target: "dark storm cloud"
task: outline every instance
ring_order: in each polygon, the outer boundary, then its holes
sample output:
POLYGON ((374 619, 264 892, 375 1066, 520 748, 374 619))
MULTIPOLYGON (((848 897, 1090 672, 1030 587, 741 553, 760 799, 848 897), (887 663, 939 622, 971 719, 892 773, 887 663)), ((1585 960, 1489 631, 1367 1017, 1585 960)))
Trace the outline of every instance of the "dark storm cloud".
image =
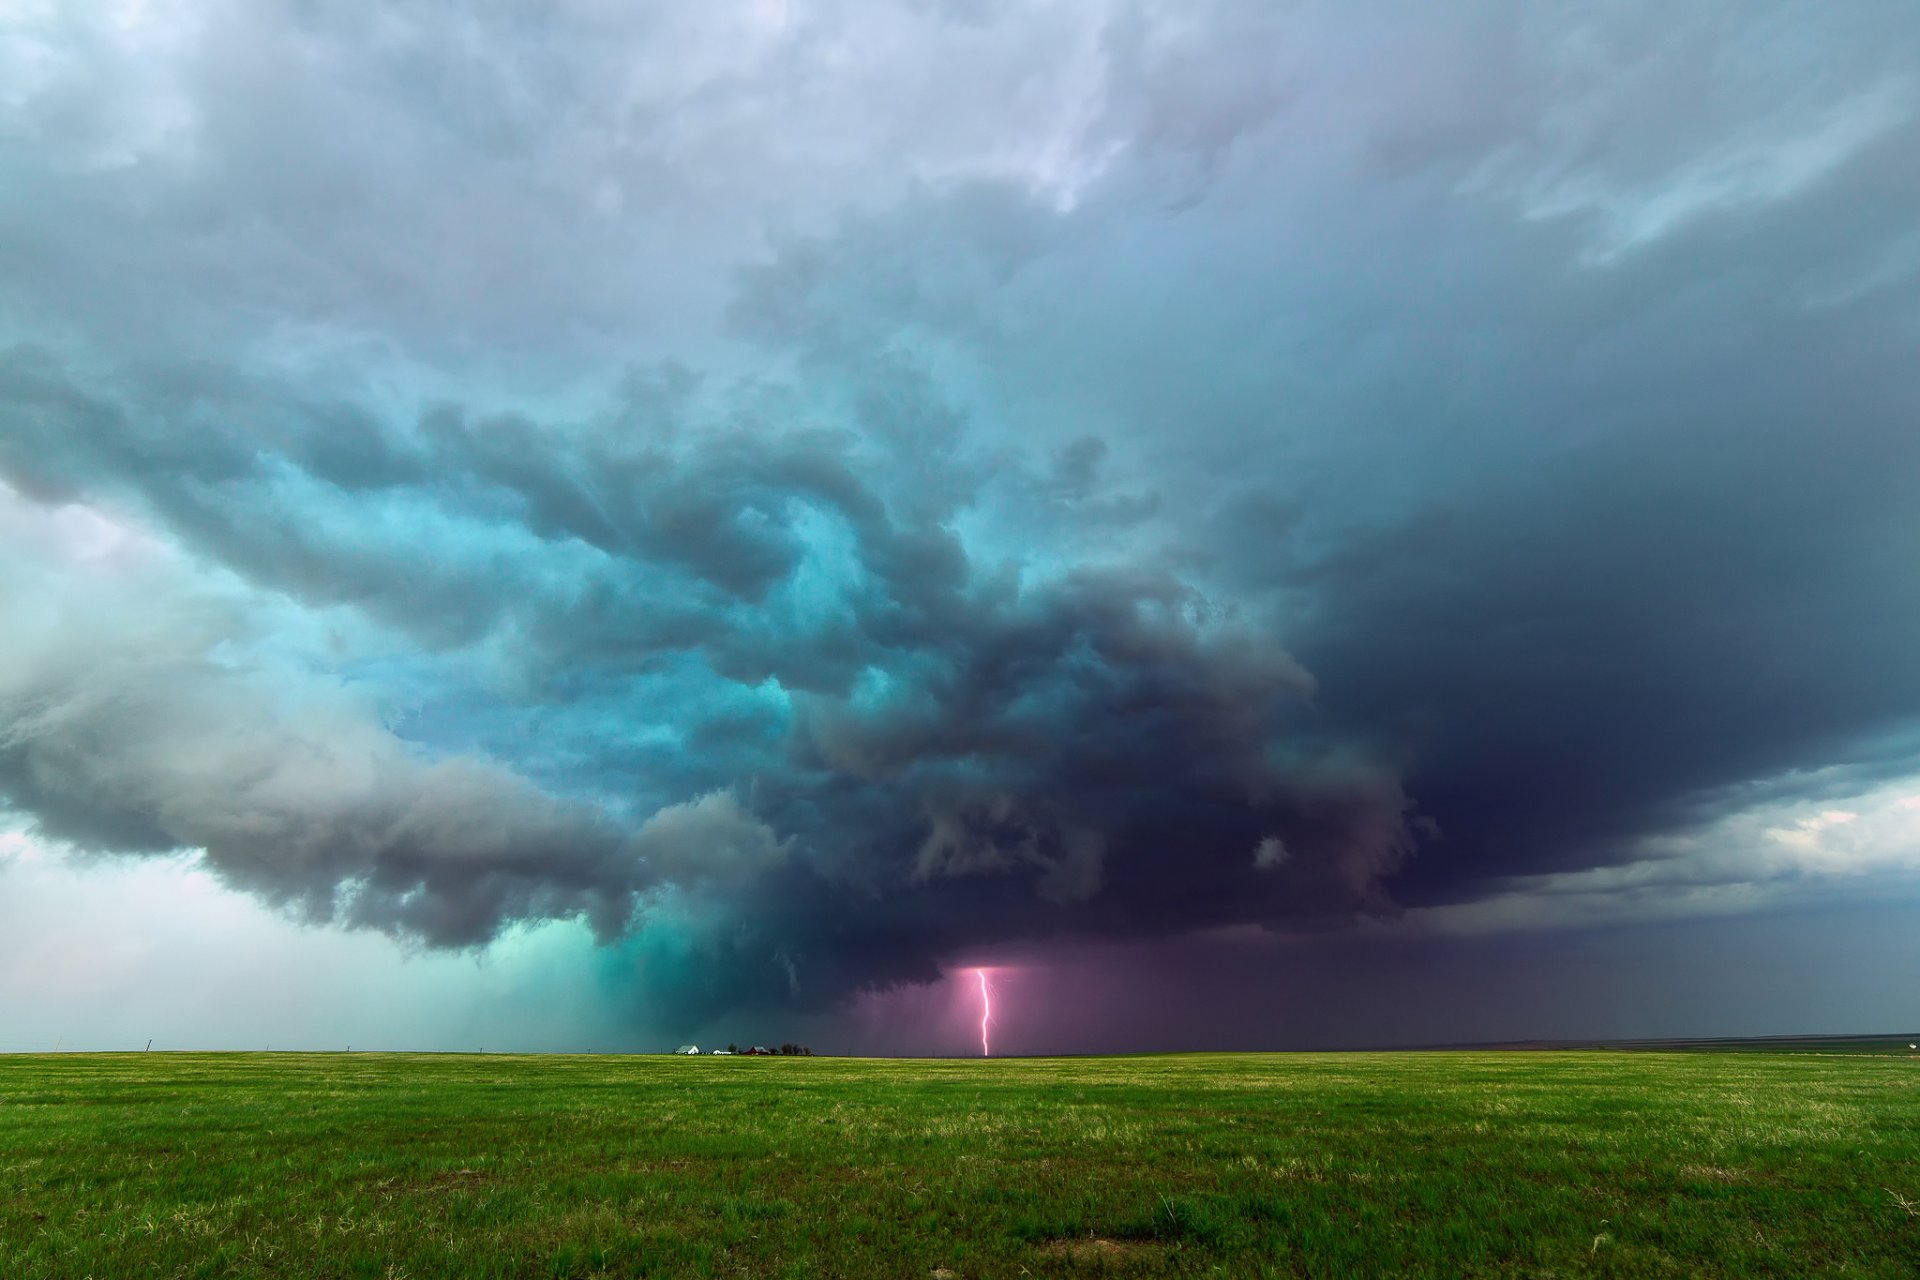
MULTIPOLYGON (((165 45, 77 19, 0 47, 22 86, 0 138, 0 457, 9 518, 41 540, 1 566, 0 599, 23 617, 0 680, 0 791, 47 831, 91 850, 199 849, 226 880, 299 912, 457 946, 524 920, 583 916, 634 965, 657 1007, 832 999, 999 948, 1254 925, 1315 928, 1432 905, 1484 902, 1533 877, 1625 869, 1754 800, 1834 788, 1833 770, 1915 771, 1898 735, 1920 718, 1915 328, 1915 31, 1898 7, 1399 6, 1363 21, 1347 6, 795 4, 621 14, 592 4, 492 10, 454 32, 406 10, 371 35, 308 10, 187 5, 164 14, 165 45), (164 582, 93 576, 76 544, 152 540, 164 582)), ((1700 883, 1744 883, 1737 859, 1689 866, 1700 883)))
MULTIPOLYGON (((1907 354, 1917 305, 1913 282, 1808 305, 1808 279, 1841 273, 1822 257, 1884 242, 1890 212, 1920 206, 1914 175, 1882 160, 1920 140, 1911 121, 1817 196, 1612 268, 1608 293, 1558 299, 1556 324, 1579 348, 1528 342, 1514 356, 1558 372, 1553 379, 1518 373, 1487 444, 1464 455, 1484 468, 1332 542, 1300 535, 1301 512, 1247 500, 1223 514, 1220 535, 1290 549, 1236 569, 1270 586, 1289 582, 1315 601, 1289 640, 1323 684, 1322 709, 1401 763, 1408 788, 1447 833, 1445 852, 1411 865, 1394 890, 1411 901, 1473 897, 1494 877, 1628 860, 1637 837, 1705 823, 1743 801, 1738 784, 1855 762, 1870 773, 1911 772, 1916 761, 1890 743, 1920 720, 1920 680, 1908 656, 1920 640, 1920 585, 1906 569, 1920 554, 1920 433, 1913 428, 1920 378, 1907 354)), ((1543 310, 1557 301, 1537 294, 1521 302, 1543 310)))
POLYGON ((1920 634, 1920 592, 1905 567, 1920 557, 1920 442, 1907 409, 1826 377, 1845 358, 1812 335, 1784 373, 1721 397, 1708 424, 1672 422, 1655 437, 1608 444, 1489 486, 1474 500, 1357 542, 1309 571, 1326 589, 1320 615, 1296 640, 1322 681, 1328 714, 1373 727, 1379 743, 1408 762, 1408 786, 1448 833, 1449 857, 1410 871, 1406 892, 1470 894, 1482 877, 1607 862, 1634 836, 1713 816, 1709 798, 1736 784, 1872 754, 1876 737, 1920 718, 1920 679, 1909 657, 1920 634), (1835 436, 1807 426, 1824 419, 1848 424, 1835 436))

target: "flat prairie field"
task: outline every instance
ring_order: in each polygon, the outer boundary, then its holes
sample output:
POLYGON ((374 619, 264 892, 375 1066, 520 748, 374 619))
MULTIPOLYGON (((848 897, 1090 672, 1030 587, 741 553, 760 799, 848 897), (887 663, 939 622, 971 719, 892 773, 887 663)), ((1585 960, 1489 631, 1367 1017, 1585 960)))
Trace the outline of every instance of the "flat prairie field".
POLYGON ((0 1277, 547 1277, 695 1275, 767 1277, 1270 1276, 1920 1276, 1920 1061, 1897 1057, 1746 1053, 1442 1052, 949 1061, 615 1056, 161 1054, 0 1057, 0 1277))

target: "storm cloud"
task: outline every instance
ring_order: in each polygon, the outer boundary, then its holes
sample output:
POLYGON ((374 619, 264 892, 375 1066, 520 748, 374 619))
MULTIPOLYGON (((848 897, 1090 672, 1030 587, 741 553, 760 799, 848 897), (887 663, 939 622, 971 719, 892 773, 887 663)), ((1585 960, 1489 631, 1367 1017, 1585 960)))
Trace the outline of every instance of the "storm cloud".
MULTIPOLYGON (((3 774, 9 797, 51 834, 90 848, 155 852, 198 847, 224 879, 319 919, 375 925, 448 946, 485 941, 513 921, 585 914, 608 940, 662 916, 710 931, 707 986, 800 985, 816 967, 832 979, 808 995, 831 1000, 858 984, 934 975, 937 959, 971 946, 1075 932, 1128 934, 1386 908, 1378 885, 1413 849, 1410 804, 1389 772, 1343 756, 1310 714, 1311 679, 1263 629, 1164 567, 973 560, 950 527, 997 468, 921 464, 898 502, 863 479, 890 471, 844 432, 719 427, 636 449, 605 425, 547 426, 516 415, 481 421, 440 404, 410 423, 358 436, 369 465, 349 472, 324 451, 361 409, 284 404, 279 436, 232 427, 226 414, 266 398, 219 382, 88 394, 29 349, 4 364, 13 422, 4 474, 34 510, 97 503, 177 536, 180 552, 123 572, 149 589, 78 591, 57 546, 11 576, 25 612, 30 573, 58 585, 38 637, 13 654, 3 774), (535 750, 428 751, 383 724, 368 681, 302 679, 221 653, 266 602, 305 613, 346 613, 419 661, 482 662, 468 716, 541 736, 535 750), (220 608, 190 600, 198 565, 232 574, 220 608), (1275 840, 1297 853, 1282 863, 1257 851, 1275 840)), ((1097 465, 1083 448, 1066 458, 1067 488, 1084 497, 1097 465)), ((1019 493, 1051 483, 1002 462, 1019 493)))
POLYGON ((217 877, 306 921, 370 928, 436 947, 482 947, 523 921, 583 919, 652 1009, 836 1005, 983 956, 1174 940, 1249 927, 1278 936, 1563 925, 1570 884, 1621 920, 1644 915, 1646 882, 1752 890, 1757 910, 1861 876, 1903 884, 1901 787, 1920 789, 1920 369, 1910 357, 1920 329, 1920 32, 1897 5, 1526 6, 741 4, 629 15, 591 4, 499 8, 454 23, 410 6, 350 28, 302 7, 155 2, 104 14, 16 13, 0 44, 0 417, 0 794, 22 822, 82 858, 194 851, 217 877), (1829 831, 1801 807, 1882 815, 1870 858, 1775 857, 1829 831))

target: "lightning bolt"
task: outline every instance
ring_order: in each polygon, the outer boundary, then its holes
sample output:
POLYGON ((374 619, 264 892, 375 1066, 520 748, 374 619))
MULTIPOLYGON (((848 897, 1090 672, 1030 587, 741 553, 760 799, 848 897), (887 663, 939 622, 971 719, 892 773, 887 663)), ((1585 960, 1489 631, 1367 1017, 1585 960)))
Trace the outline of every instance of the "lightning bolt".
POLYGON ((991 1006, 989 989, 984 969, 975 970, 978 981, 982 1007, 980 1025, 980 1031, 983 1057, 990 1057, 989 1029, 991 1017, 991 1006))

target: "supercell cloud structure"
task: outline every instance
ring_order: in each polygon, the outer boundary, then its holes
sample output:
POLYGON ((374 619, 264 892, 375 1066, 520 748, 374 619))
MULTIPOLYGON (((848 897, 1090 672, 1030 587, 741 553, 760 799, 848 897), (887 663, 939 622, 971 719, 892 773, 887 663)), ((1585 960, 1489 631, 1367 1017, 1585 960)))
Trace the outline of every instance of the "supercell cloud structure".
POLYGON ((648 1008, 690 1018, 737 1007, 827 1009, 982 958, 1210 935, 1538 931, 1905 895, 1920 876, 1920 199, 1920 29, 1904 5, 884 3, 410 6, 347 22, 308 5, 149 2, 0 7, 0 802, 16 829, 76 860, 190 853, 205 872, 303 922, 373 929, 427 948, 479 948, 527 922, 584 920, 648 1008))

